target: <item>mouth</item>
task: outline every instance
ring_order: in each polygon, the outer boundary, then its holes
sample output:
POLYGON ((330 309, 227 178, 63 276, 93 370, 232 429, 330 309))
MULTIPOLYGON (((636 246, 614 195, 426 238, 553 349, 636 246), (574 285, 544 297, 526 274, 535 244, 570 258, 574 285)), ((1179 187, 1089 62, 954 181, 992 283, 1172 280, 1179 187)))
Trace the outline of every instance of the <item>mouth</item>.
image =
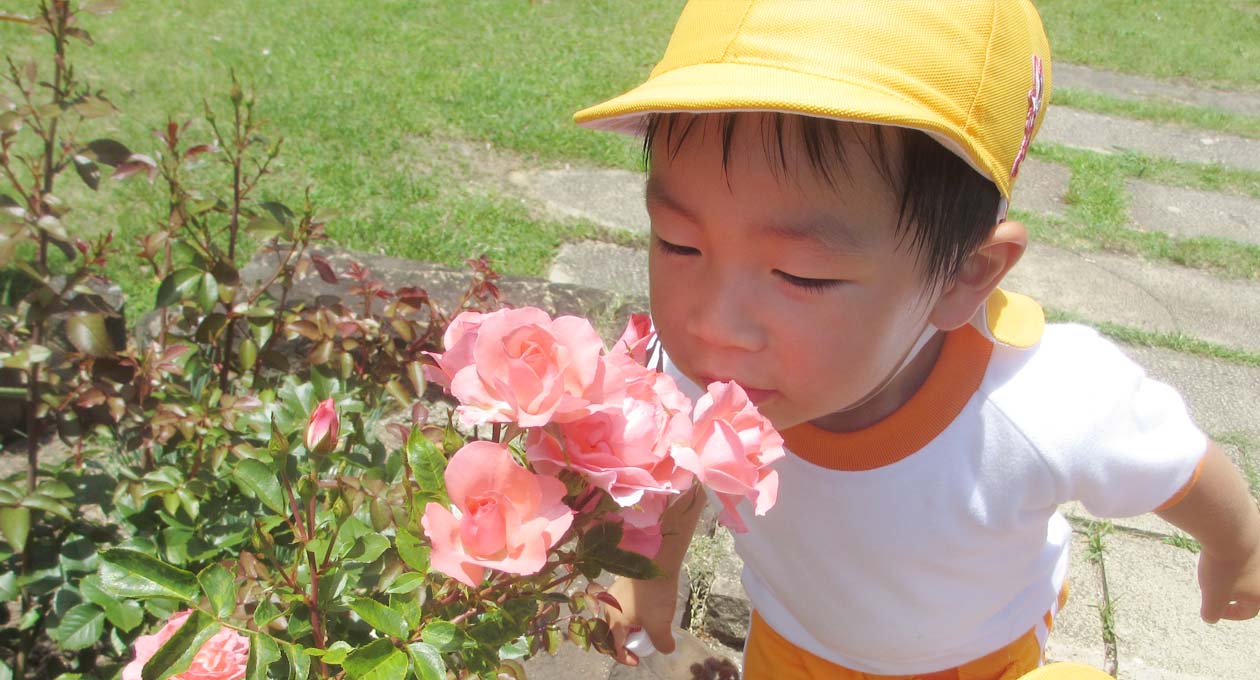
POLYGON ((755 404, 759 404, 775 394, 775 390, 750 387, 733 380, 708 376, 701 376, 701 382, 707 387, 708 384, 715 382, 734 382, 742 388, 749 400, 755 404))

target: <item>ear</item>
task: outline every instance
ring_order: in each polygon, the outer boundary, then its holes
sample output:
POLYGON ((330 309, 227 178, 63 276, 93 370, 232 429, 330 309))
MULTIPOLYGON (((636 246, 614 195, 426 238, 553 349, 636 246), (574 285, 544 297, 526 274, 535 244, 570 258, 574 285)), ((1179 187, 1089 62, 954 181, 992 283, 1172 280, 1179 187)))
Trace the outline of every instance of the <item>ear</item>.
POLYGON ((946 285, 944 292, 935 304, 929 318, 936 327, 945 330, 953 330, 969 322, 1014 265, 1018 262, 1027 246, 1028 238, 1026 229, 1020 222, 1005 221, 995 226, 986 240, 964 262, 955 279, 946 285))

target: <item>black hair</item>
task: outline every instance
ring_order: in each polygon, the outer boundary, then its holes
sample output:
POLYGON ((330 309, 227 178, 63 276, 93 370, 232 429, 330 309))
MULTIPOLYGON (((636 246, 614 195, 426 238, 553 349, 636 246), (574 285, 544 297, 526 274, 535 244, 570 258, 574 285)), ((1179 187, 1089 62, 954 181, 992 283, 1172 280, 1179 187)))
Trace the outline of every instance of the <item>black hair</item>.
MULTIPOLYGON (((864 149, 899 200, 897 235, 911 239, 909 244, 934 286, 954 279, 966 258, 987 238, 996 223, 1001 197, 998 187, 949 150, 922 131, 906 128, 872 125, 770 111, 764 115, 763 140, 766 154, 777 174, 790 175, 785 152, 786 132, 792 132, 808 157, 811 170, 835 189, 838 172, 848 173, 843 141, 846 128, 866 129, 858 137, 864 149), (889 148, 889 135, 900 135, 900 159, 889 148)), ((644 168, 650 166, 654 141, 662 135, 671 159, 693 129, 706 118, 716 118, 723 146, 723 168, 727 170, 736 123, 748 114, 726 112, 713 114, 655 113, 647 117, 643 147, 644 168)))

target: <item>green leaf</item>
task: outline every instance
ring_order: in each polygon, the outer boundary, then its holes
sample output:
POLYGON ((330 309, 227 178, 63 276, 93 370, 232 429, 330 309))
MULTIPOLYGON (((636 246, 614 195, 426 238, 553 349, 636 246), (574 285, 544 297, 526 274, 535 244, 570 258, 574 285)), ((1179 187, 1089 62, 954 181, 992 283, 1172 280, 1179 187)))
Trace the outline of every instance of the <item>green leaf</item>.
POLYGON ((103 610, 107 619, 113 625, 124 632, 129 632, 139 626, 143 621, 144 614, 143 610, 137 603, 130 601, 120 601, 100 588, 99 583, 99 577, 95 574, 90 574, 81 579, 79 585, 79 592, 87 601, 95 604, 103 610))
POLYGON ((283 642, 281 642, 280 646, 289 660, 290 666, 290 673, 289 678, 292 680, 307 680, 309 676, 311 661, 311 657, 307 655, 301 646, 283 642))
POLYGON ((2 660, 0 660, 0 680, 13 680, 13 672, 11 668, 2 660))
POLYGON ((356 598, 350 602, 350 607, 366 622, 379 632, 401 639, 407 639, 409 631, 408 626, 402 615, 381 603, 369 598, 356 598))
POLYGON ((37 494, 22 499, 21 506, 41 510, 60 517, 64 519, 73 521, 74 517, 70 511, 66 504, 57 499, 37 494))
POLYGON ((444 505, 449 504, 443 475, 447 461, 440 449, 422 433, 419 427, 414 427, 405 445, 406 457, 415 481, 424 495, 444 505))
POLYGON ((526 658, 529 654, 529 640, 523 636, 502 646, 499 651, 499 657, 504 660, 519 659, 526 658))
POLYGON ((415 642, 408 645, 407 651, 411 659, 413 672, 419 680, 445 680, 447 668, 441 653, 429 644, 422 642, 415 642))
POLYGON ((269 599, 263 599, 258 605, 254 611, 253 618, 256 624, 261 628, 265 627, 281 615, 282 611, 269 599))
POLYGON ((614 574, 638 580, 645 580, 658 577, 661 573, 660 568, 648 558, 639 554, 619 549, 617 545, 622 538, 622 528, 619 524, 608 522, 593 527, 580 537, 578 551, 583 563, 579 565, 588 569, 592 567, 603 569, 614 574))
POLYGON ((195 602, 200 590, 197 578, 192 573, 172 566, 141 552, 120 548, 105 550, 100 556, 105 561, 100 570, 101 588, 117 597, 126 597, 140 599, 159 597, 176 599, 185 602, 195 602))
POLYGON ((221 619, 230 616, 236 607, 236 587, 235 580, 231 573, 218 564, 211 564, 203 569, 196 577, 216 616, 221 619))
POLYGON ((63 651, 76 651, 91 646, 101 637, 104 629, 105 614, 102 610, 91 604, 80 604, 73 607, 63 615, 57 627, 48 632, 63 651))
POLYGON ((0 532, 15 552, 22 552, 25 547, 30 527, 31 515, 30 509, 26 507, 6 507, 0 509, 0 532))
POLYGON ((170 639, 158 649, 142 669, 142 680, 159 680, 185 671, 203 644, 221 628, 211 617, 195 609, 170 639))
POLYGON ((268 466, 258 461, 250 459, 243 459, 235 467, 232 474, 234 479, 245 492, 255 497, 265 506, 272 511, 282 515, 287 514, 283 492, 275 472, 268 466))
POLYGON ((4 573, 0 574, 0 601, 16 600, 20 592, 16 583, 16 572, 9 571, 4 573))
POLYGON ((258 633, 250 633, 250 651, 245 680, 267 680, 268 676, 267 672, 270 665, 281 658, 281 653, 276 641, 269 635, 258 633))
POLYGON ((430 548, 422 544, 418 537, 407 531, 400 528, 397 532, 394 542, 399 555, 406 564, 420 574, 427 574, 430 564, 430 548))
POLYGON ((114 349, 105 326, 105 316, 101 313, 78 312, 73 314, 67 319, 65 328, 68 339, 77 350, 85 354, 95 357, 108 357, 114 355, 114 349))
POLYGON ((87 144, 88 153, 83 154, 107 165, 116 166, 126 161, 133 153, 130 149, 120 142, 110 139, 96 139, 87 144))
POLYGON ((409 667, 408 657, 394 646, 389 640, 379 639, 350 653, 342 665, 351 680, 397 680, 405 676, 409 667))
POLYGON ((325 663, 341 665, 349 654, 355 649, 344 641, 337 641, 323 651, 316 649, 308 648, 305 653, 312 656, 321 657, 325 663))
POLYGON ((422 631, 421 639, 442 652, 456 651, 465 645, 467 638, 459 628, 450 622, 438 620, 430 622, 422 631))
POLYGON ((420 598, 414 593, 391 593, 389 599, 389 605, 392 610, 401 614, 406 621, 410 630, 414 630, 418 625, 423 613, 420 598))
POLYGON ((196 268, 187 267, 175 270, 163 280, 158 290, 155 304, 156 308, 161 308, 180 301, 189 296, 199 282, 202 272, 196 268))
POLYGON ((198 291, 198 302, 203 314, 210 314, 219 300, 219 288, 217 280, 211 272, 204 272, 201 278, 200 285, 198 291))
POLYGON ((399 576, 384 592, 391 594, 403 594, 413 592, 424 584, 425 578, 423 574, 414 572, 407 572, 399 576))
POLYGON ((281 461, 285 461, 291 450, 291 446, 287 437, 273 418, 271 422, 271 434, 268 446, 268 451, 271 455, 273 460, 282 465, 281 461))
POLYGON ((93 191, 98 190, 101 175, 99 167, 90 159, 80 155, 76 155, 73 160, 76 172, 83 182, 93 191))

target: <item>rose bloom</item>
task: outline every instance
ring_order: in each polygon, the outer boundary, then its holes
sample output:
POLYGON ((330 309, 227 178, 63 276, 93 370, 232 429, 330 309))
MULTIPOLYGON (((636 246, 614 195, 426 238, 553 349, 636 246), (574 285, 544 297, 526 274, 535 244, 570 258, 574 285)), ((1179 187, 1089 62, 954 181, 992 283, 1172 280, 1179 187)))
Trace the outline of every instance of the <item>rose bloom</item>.
POLYGON ((612 353, 623 352, 639 365, 647 365, 647 347, 656 336, 651 323, 650 316, 646 314, 632 314, 622 335, 613 346, 612 353))
POLYGON ((766 418, 760 414, 739 385, 733 382, 716 382, 708 384, 707 393, 696 402, 693 418, 692 449, 679 449, 674 452, 674 458, 679 466, 690 471, 717 496, 724 508, 720 520, 735 531, 744 532, 747 528, 735 508, 743 497, 753 501, 755 514, 762 515, 777 502, 778 476, 768 465, 785 455, 782 438, 766 418))
MULTIPOLYGON (((202 645, 186 671, 170 678, 170 680, 239 680, 245 676, 249 655, 249 639, 232 629, 224 627, 202 645)), ((122 680, 141 680, 143 667, 164 643, 170 639, 191 614, 191 610, 184 610, 173 615, 158 633, 137 637, 134 646, 136 658, 124 668, 121 676, 122 680)))
POLYGON ((449 326, 444 338, 447 353, 434 356, 438 367, 426 367, 425 374, 429 380, 446 386, 461 405, 457 411, 466 426, 495 422, 515 422, 524 427, 542 426, 549 422, 570 420, 588 414, 591 402, 599 399, 602 341, 588 321, 577 317, 563 316, 552 320, 543 310, 528 308, 505 309, 464 319, 462 314, 449 326))
POLYGON ((471 587, 475 587, 483 580, 485 568, 518 574, 534 574, 546 564, 547 552, 571 526, 573 512, 562 502, 566 491, 564 484, 553 478, 532 473, 517 463, 506 446, 495 442, 475 441, 464 446, 452 456, 445 471, 447 490, 453 505, 450 509, 433 502, 427 503, 421 524, 432 545, 431 562, 433 567, 471 587))
POLYGON ((613 401, 598 405, 595 413, 574 421, 529 431, 526 442, 526 452, 535 470, 553 475, 566 468, 579 472, 591 483, 607 492, 622 507, 636 506, 644 500, 645 494, 674 494, 690 488, 694 478, 691 473, 678 467, 670 454, 675 447, 688 447, 691 441, 690 402, 678 389, 672 378, 634 363, 627 355, 613 352, 605 358, 606 372, 605 393, 613 395, 613 401))

